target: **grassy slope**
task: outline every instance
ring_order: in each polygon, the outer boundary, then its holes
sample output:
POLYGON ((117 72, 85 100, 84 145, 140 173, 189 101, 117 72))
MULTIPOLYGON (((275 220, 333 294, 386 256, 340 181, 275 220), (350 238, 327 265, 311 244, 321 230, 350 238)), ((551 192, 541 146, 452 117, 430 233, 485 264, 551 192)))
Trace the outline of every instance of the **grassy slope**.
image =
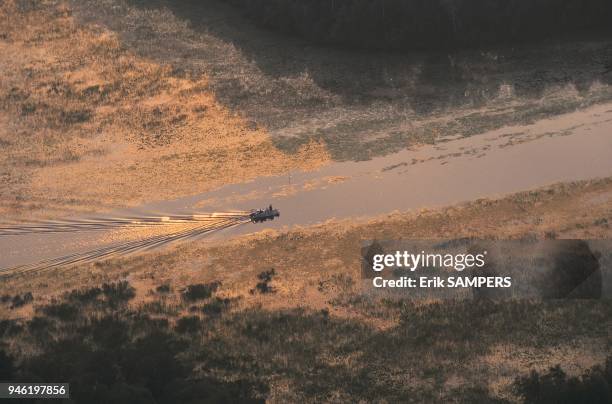
POLYGON ((489 47, 465 51, 392 53, 359 51, 315 46, 298 39, 259 28, 242 16, 241 11, 218 0, 89 0, 75 3, 75 15, 80 22, 102 24, 119 35, 123 44, 138 54, 166 63, 171 62, 187 72, 207 72, 209 82, 220 102, 269 130, 276 147, 291 152, 313 140, 323 141, 333 160, 361 160, 404 149, 408 145, 434 142, 447 136, 468 136, 508 125, 527 123, 612 99, 612 74, 605 68, 612 60, 612 47, 608 36, 592 40, 576 38, 530 43, 515 47, 489 47))
POLYGON ((299 168, 311 168, 331 160, 357 160, 401 150, 408 145, 431 142, 459 133, 472 135, 512 123, 528 122, 609 100, 611 74, 604 72, 612 51, 608 40, 544 44, 514 49, 494 49, 454 53, 391 55, 341 51, 307 46, 302 42, 264 32, 249 24, 232 9, 211 0, 192 2, 107 0, 34 2, 10 0, 2 3, 0 29, 0 71, 4 79, 0 84, 0 213, 14 217, 56 216, 70 212, 98 210, 197 193, 224 184, 299 168))
MULTIPOLYGON (((276 401, 325 400, 386 399, 392 401, 411 398, 417 401, 450 398, 467 401, 497 398, 516 400, 511 385, 514 378, 532 369, 541 371, 559 363, 571 374, 578 374, 591 365, 603 362, 610 343, 608 334, 612 309, 609 301, 532 303, 481 305, 450 303, 423 306, 370 300, 361 295, 357 286, 360 239, 412 237, 425 238, 470 236, 512 238, 533 235, 540 237, 553 234, 562 238, 610 238, 612 181, 608 180, 561 185, 514 195, 498 200, 481 200, 450 208, 409 214, 397 214, 364 223, 334 223, 288 233, 264 233, 214 245, 186 245, 170 251, 66 269, 30 277, 4 280, 0 294, 33 292, 34 304, 11 310, 8 302, 2 307, 2 317, 28 317, 45 314, 43 307, 70 290, 128 278, 137 291, 129 307, 114 311, 131 324, 135 312, 167 320, 171 332, 190 335, 184 358, 205 363, 206 370, 222 380, 241 380, 269 386, 268 397, 276 401), (215 296, 186 300, 180 294, 189 284, 222 282, 215 296), (271 283, 274 293, 251 292, 259 281, 257 274, 275 267, 271 283), (168 285, 169 292, 155 290, 159 285, 168 285), (590 206, 579 214, 578 207, 590 206)), ((77 321, 88 321, 90 306, 74 303, 80 313, 77 321)), ((73 327, 58 322, 58 335, 73 327)), ((8 337, 8 346, 17 349, 17 340, 8 337)))
POLYGON ((64 211, 100 209, 201 192, 228 182, 246 180, 256 175, 280 173, 290 169, 313 167, 325 161, 328 156, 322 146, 313 143, 291 156, 276 149, 263 129, 248 126, 245 121, 219 104, 209 89, 205 75, 192 76, 168 66, 136 56, 124 47, 116 34, 97 26, 85 27, 74 22, 71 10, 60 1, 26 3, 10 0, 0 5, 0 73, 4 79, 0 82, 0 175, 0 212, 4 216, 48 215, 64 211))

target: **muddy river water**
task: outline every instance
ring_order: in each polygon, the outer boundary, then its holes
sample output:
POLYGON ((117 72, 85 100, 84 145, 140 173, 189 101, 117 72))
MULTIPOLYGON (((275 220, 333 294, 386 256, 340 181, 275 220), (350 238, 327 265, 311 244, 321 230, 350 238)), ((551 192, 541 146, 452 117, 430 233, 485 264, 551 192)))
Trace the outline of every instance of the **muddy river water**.
MULTIPOLYGON (((262 177, 248 183, 229 185, 207 193, 174 200, 153 203, 134 209, 112 213, 113 217, 138 214, 188 214, 196 212, 221 212, 262 208, 271 204, 281 212, 280 219, 262 224, 247 224, 222 231, 210 238, 227 237, 261 230, 265 228, 283 229, 320 223, 334 218, 367 217, 398 211, 436 207, 479 198, 493 197, 561 182, 612 176, 612 104, 604 104, 526 125, 505 127, 476 136, 439 139, 436 144, 410 148, 397 153, 361 162, 336 162, 312 172, 294 172, 286 176, 262 177)), ((0 236, 0 268, 7 268, 86 250, 110 243, 121 243, 121 238, 109 236, 105 230, 82 233, 8 236, 0 236)))

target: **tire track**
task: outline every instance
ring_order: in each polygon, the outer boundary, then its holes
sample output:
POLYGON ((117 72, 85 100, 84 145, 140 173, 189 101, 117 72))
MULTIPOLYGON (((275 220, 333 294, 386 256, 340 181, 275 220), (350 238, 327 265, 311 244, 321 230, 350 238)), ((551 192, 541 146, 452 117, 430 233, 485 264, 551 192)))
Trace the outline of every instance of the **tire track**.
MULTIPOLYGON (((133 253, 160 247, 171 243, 189 239, 251 222, 248 214, 219 214, 213 218, 209 216, 204 219, 192 219, 195 215, 185 219, 176 219, 175 223, 202 223, 194 227, 166 234, 159 235, 98 248, 93 250, 75 253, 34 263, 8 268, 0 269, 0 279, 28 274, 37 274, 49 271, 59 267, 74 265, 122 256, 133 253)), ((93 229, 87 227, 83 228, 76 226, 64 231, 88 231, 93 229)), ((36 232, 37 226, 31 226, 24 231, 36 232)), ((120 221, 119 227, 123 227, 127 223, 120 221)), ((42 231, 47 233, 55 231, 46 229, 42 231)), ((104 230, 116 227, 103 227, 104 230)), ((162 223, 168 225, 168 220, 162 223)), ((71 226, 78 224, 71 222, 71 226)), ((159 224, 153 221, 152 225, 159 224)), ((16 233, 20 235, 29 233, 16 233)))
POLYGON ((122 227, 145 227, 159 225, 186 224, 204 222, 213 222, 223 219, 236 219, 248 217, 249 212, 243 211, 236 212, 208 213, 186 215, 160 216, 140 216, 117 218, 83 219, 79 220, 45 221, 30 224, 18 225, 6 225, 0 226, 0 236, 13 236, 31 234, 56 233, 61 233, 85 231, 91 231, 110 230, 122 227))

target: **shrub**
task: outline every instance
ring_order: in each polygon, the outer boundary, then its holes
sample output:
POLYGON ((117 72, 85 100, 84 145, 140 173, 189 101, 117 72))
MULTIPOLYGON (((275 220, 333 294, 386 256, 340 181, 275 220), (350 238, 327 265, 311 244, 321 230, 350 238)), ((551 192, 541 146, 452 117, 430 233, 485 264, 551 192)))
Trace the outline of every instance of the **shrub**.
POLYGON ((169 284, 162 284, 164 285, 159 285, 156 289, 157 292, 163 294, 168 293, 172 290, 171 289, 169 284))
POLYGON ((71 110, 67 111, 61 111, 59 118, 62 124, 66 125, 70 125, 87 122, 91 117, 91 111, 87 110, 71 110))
POLYGON ((22 295, 16 295, 12 298, 11 303, 11 309, 18 308, 28 304, 32 302, 33 300, 33 296, 31 292, 28 292, 22 295))
POLYGON ((102 293, 102 289, 97 287, 86 289, 77 290, 77 289, 73 290, 66 296, 68 300, 73 301, 77 301, 83 303, 90 303, 96 300, 102 293))
POLYGON ((561 404, 580 403, 612 403, 612 357, 608 357, 605 368, 596 366, 588 370, 580 377, 568 377, 558 364, 543 375, 533 370, 529 375, 517 378, 514 383, 514 391, 527 403, 540 404, 557 403, 561 404))
POLYGON ((186 301, 191 302, 210 298, 220 285, 220 282, 211 282, 213 283, 199 284, 194 284, 187 286, 186 290, 182 294, 183 299, 186 301))
POLYGON ((175 331, 181 334, 190 333, 194 333, 198 331, 200 327, 200 318, 196 316, 187 316, 180 318, 177 322, 175 327, 175 331))
POLYGON ((222 298, 216 297, 216 298, 202 307, 201 310, 204 314, 211 316, 219 316, 230 307, 231 303, 231 299, 227 298, 222 298))
POLYGON ((253 294, 257 292, 262 293, 260 294, 274 293, 275 289, 269 285, 272 279, 275 274, 275 270, 273 268, 269 270, 262 272, 258 275, 259 282, 256 284, 255 289, 252 289, 251 292, 253 294))
POLYGON ((108 303, 111 307, 115 307, 118 305, 123 304, 127 302, 135 297, 135 289, 126 281, 123 281, 115 283, 106 283, 102 285, 102 292, 107 299, 108 303))

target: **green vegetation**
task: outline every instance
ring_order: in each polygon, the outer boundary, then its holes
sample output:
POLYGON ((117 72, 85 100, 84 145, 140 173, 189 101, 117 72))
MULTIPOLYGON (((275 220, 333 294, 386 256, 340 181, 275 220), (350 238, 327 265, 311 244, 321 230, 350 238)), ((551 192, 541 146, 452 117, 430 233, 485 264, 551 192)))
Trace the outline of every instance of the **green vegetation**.
POLYGON ((343 46, 377 49, 427 49, 432 47, 470 46, 547 37, 571 32, 605 30, 610 28, 609 22, 612 18, 612 4, 605 0, 588 0, 582 1, 560 0, 322 0, 224 0, 242 8, 249 16, 262 25, 304 37, 315 42, 343 46))

